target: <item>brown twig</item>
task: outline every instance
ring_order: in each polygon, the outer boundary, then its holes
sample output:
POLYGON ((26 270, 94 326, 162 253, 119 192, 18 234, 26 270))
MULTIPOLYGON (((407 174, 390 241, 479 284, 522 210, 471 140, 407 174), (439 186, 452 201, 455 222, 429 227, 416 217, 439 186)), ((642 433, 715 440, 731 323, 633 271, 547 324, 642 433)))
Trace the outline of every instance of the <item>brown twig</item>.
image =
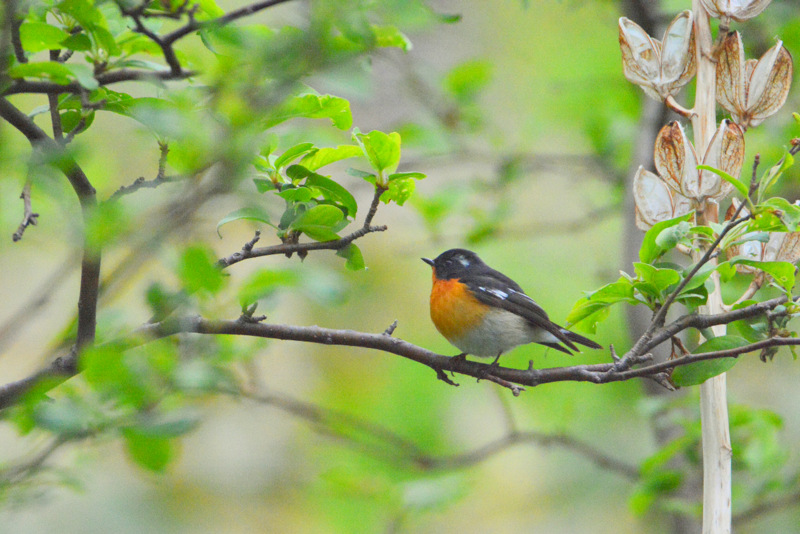
POLYGON ((26 460, 17 464, 11 465, 0 470, 0 485, 7 484, 13 484, 24 478, 34 471, 38 470, 44 463, 56 450, 69 441, 68 439, 61 437, 57 437, 48 443, 43 449, 26 460))
POLYGON ((169 147, 167 143, 159 142, 159 146, 160 154, 157 173, 156 177, 149 181, 142 177, 137 178, 134 182, 126 186, 120 186, 107 200, 107 202, 115 201, 123 196, 131 194, 141 189, 148 188, 156 188, 165 183, 177 181, 182 177, 178 176, 166 176, 166 164, 169 151, 169 147))
POLYGON ((371 223, 378 209, 380 197, 386 189, 376 185, 370 208, 362 226, 348 235, 336 240, 323 242, 289 243, 258 248, 245 248, 217 261, 217 265, 222 269, 247 259, 275 255, 290 255, 294 253, 306 253, 313 250, 340 250, 356 240, 370 233, 387 231, 387 225, 373 226, 371 223))
POLYGON ((18 228, 11 238, 15 242, 21 240, 26 229, 30 225, 36 225, 39 214, 32 211, 31 196, 31 182, 29 178, 26 182, 20 197, 23 201, 24 211, 22 220, 18 228))
MULTIPOLYGON (((689 355, 664 362, 645 365, 634 369, 633 366, 650 361, 651 354, 628 354, 623 358, 613 362, 541 369, 514 369, 484 364, 463 358, 440 355, 392 336, 347 330, 338 330, 312 326, 300 326, 238 321, 212 321, 197 317, 184 317, 146 324, 121 341, 127 347, 141 345, 154 339, 185 333, 246 336, 373 349, 397 355, 430 367, 446 384, 457 385, 444 375, 444 369, 476 378, 485 378, 490 375, 510 383, 533 387, 552 382, 573 381, 601 384, 640 378, 650 378, 667 387, 664 374, 677 367, 701 361, 726 357, 733 357, 771 347, 800 345, 800 338, 773 337, 733 349, 689 355)), ((730 312, 709 316, 688 315, 659 330, 645 348, 667 340, 686 328, 703 328, 717 324, 725 324, 744 318, 765 315, 774 308, 786 302, 785 296, 730 312)), ((19 396, 46 377, 65 379, 76 374, 77 353, 73 351, 36 374, 19 381, 0 386, 0 410, 15 403, 19 396)))
MULTIPOLYGON (((33 120, 14 106, 6 99, 0 97, 0 116, 24 135, 28 140, 34 149, 61 155, 54 164, 66 177, 78 197, 84 220, 87 220, 97 204, 96 191, 81 168, 72 158, 63 153, 62 147, 45 133, 33 120)), ((100 276, 100 253, 89 246, 88 235, 84 241, 83 257, 81 267, 81 278, 78 301, 78 321, 76 347, 79 349, 93 341, 95 337, 97 306, 100 276)))

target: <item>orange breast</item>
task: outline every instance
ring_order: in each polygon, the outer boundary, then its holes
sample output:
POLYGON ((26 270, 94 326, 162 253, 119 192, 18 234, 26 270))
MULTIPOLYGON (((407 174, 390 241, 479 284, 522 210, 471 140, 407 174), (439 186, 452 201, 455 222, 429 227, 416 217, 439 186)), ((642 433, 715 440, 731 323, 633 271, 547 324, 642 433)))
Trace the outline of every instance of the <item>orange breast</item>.
POLYGON ((464 284, 460 283, 457 279, 439 280, 434 275, 430 303, 431 319, 440 333, 449 340, 457 339, 463 336, 464 332, 480 324, 486 312, 486 306, 480 303, 469 291, 464 284))

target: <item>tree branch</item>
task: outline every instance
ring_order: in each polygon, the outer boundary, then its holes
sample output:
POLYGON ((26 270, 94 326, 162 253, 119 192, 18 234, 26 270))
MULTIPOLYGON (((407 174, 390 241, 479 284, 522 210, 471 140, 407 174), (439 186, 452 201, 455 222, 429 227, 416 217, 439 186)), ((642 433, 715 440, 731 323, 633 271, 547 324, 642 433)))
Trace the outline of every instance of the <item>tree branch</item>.
MULTIPOLYGON (((51 138, 28 117, 4 98, 0 97, 0 116, 22 133, 27 138, 34 149, 58 155, 54 160, 54 164, 67 178, 80 201, 84 223, 96 206, 96 191, 83 171, 72 158, 66 155, 59 144, 51 138)), ((81 273, 81 278, 78 302, 78 323, 76 345, 78 349, 94 341, 100 276, 100 254, 91 248, 85 236, 81 273)))
MULTIPOLYGON (((120 69, 100 74, 95 77, 101 87, 128 81, 146 81, 150 80, 165 81, 174 81, 181 80, 197 75, 195 71, 182 70, 178 75, 169 70, 155 71, 131 69, 120 69)), ((77 82, 71 82, 63 85, 52 82, 20 80, 16 80, 0 94, 5 96, 16 94, 60 94, 67 93, 78 94, 86 90, 77 82)))
POLYGON ((139 177, 131 184, 127 186, 122 186, 107 199, 107 202, 115 201, 124 196, 135 192, 144 188, 156 188, 165 183, 176 181, 181 177, 177 176, 166 176, 166 163, 169 150, 169 145, 166 143, 159 142, 160 155, 157 174, 153 180, 147 180, 143 177, 139 177))
POLYGON ((215 19, 199 22, 191 18, 187 24, 180 28, 164 36, 162 40, 165 44, 169 45, 191 33, 204 28, 220 26, 226 25, 238 19, 249 16, 265 9, 290 1, 291 0, 267 0, 258 2, 230 12, 215 19))
POLYGON ((457 454, 440 456, 428 454, 417 444, 378 424, 370 422, 340 411, 323 408, 318 405, 276 394, 240 391, 224 391, 258 403, 274 407, 311 422, 324 432, 366 449, 371 453, 389 460, 404 459, 425 470, 449 470, 465 468, 479 463, 514 446, 528 444, 566 449, 588 460, 603 469, 608 470, 631 480, 637 480, 639 476, 638 468, 608 455, 589 444, 564 434, 513 430, 504 436, 474 450, 457 454), (370 438, 370 443, 356 436, 363 435, 370 438))
MULTIPOLYGON (((572 381, 601 384, 640 378, 650 378, 664 385, 669 372, 677 367, 701 361, 726 357, 735 357, 750 352, 772 347, 800 345, 800 338, 773 337, 733 349, 690 355, 633 369, 630 367, 650 360, 650 355, 626 355, 625 365, 621 366, 619 361, 614 362, 539 369, 511 369, 439 354, 384 333, 374 334, 348 330, 339 330, 313 326, 300 326, 241 321, 214 321, 196 317, 183 317, 144 325, 127 337, 119 341, 123 350, 157 339, 183 333, 214 335, 235 335, 372 349, 395 354, 430 367, 440 379, 445 370, 480 379, 487 379, 491 376, 506 382, 533 387, 553 382, 572 381)), ((65 379, 76 374, 77 352, 57 359, 48 367, 32 376, 0 387, 0 410, 15 403, 20 395, 44 378, 65 379)), ((706 321, 710 324, 720 324, 766 312, 768 306, 776 306, 785 301, 785 296, 745 308, 704 318, 697 316, 685 316, 669 326, 671 332, 676 323, 686 329, 706 321)))
POLYGON ((340 250, 356 240, 370 233, 387 231, 387 225, 376 226, 370 225, 379 207, 380 196, 387 190, 379 186, 376 186, 371 205, 362 227, 348 235, 336 240, 324 242, 294 243, 286 243, 266 247, 256 248, 251 247, 256 242, 252 242, 249 247, 245 246, 239 251, 217 261, 217 265, 222 269, 244 260, 251 258, 281 254, 290 255, 294 253, 301 253, 313 250, 340 250))

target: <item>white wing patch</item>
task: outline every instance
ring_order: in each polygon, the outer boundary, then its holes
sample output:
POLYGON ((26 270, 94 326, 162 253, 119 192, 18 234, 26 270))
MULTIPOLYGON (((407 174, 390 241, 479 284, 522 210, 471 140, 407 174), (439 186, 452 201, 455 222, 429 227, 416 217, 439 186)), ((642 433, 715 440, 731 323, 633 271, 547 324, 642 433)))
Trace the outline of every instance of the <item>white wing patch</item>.
POLYGON ((509 293, 498 289, 493 288, 479 287, 479 290, 493 295, 499 298, 504 300, 509 297, 509 293))

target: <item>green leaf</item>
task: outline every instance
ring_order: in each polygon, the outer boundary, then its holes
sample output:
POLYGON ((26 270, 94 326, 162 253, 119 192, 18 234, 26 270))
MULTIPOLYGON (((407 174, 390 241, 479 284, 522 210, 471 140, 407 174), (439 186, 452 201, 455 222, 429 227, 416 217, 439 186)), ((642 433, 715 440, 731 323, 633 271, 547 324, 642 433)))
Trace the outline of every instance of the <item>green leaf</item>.
POLYGON ((412 44, 408 37, 401 32, 394 26, 372 26, 372 30, 375 36, 375 44, 379 47, 395 47, 407 52, 412 49, 412 44))
POLYGON ((794 264, 788 262, 776 261, 757 261, 745 259, 735 258, 730 263, 747 265, 762 270, 771 276, 775 282, 783 288, 786 292, 790 292, 794 286, 795 282, 795 272, 796 268, 794 264))
POLYGON ((402 172, 400 173, 393 173, 388 176, 388 180, 390 181, 398 179, 409 179, 413 178, 418 180, 426 178, 426 176, 424 173, 416 172, 402 172))
POLYGON ((335 148, 321 148, 315 152, 307 155, 299 162, 302 166, 312 171, 315 171, 329 164, 345 159, 362 156, 363 153, 360 147, 356 145, 340 145, 335 148))
POLYGON ((578 300, 573 307, 567 318, 567 325, 595 334, 597 323, 607 318, 610 306, 619 302, 638 303, 634 296, 633 284, 622 276, 620 279, 597 290, 578 300))
POLYGON ((291 98, 278 109, 266 122, 265 128, 270 128, 289 119, 302 117, 307 118, 329 118, 335 127, 344 130, 350 128, 352 124, 352 116, 349 102, 342 98, 330 95, 323 95, 307 94, 291 98))
POLYGON ((640 261, 644 263, 651 263, 667 251, 661 247, 656 243, 656 239, 663 230, 679 224, 686 221, 691 221, 694 216, 694 211, 684 215, 668 220, 660 222, 656 224, 646 232, 639 254, 640 261))
POLYGON ((242 306, 247 306, 260 299, 266 298, 279 289, 297 284, 297 276, 293 271, 285 270, 270 270, 264 269, 256 272, 249 276, 244 282, 239 289, 238 294, 239 301, 242 306))
POLYGON ((277 195, 291 203, 308 203, 313 197, 313 193, 311 189, 303 186, 296 187, 286 187, 277 195))
MULTIPOLYGON (((693 277, 686 285, 683 290, 683 292, 690 291, 704 284, 711 274, 716 270, 718 266, 712 262, 708 262, 703 265, 693 277)), ((682 278, 685 278, 694 267, 695 263, 686 267, 682 274, 682 278)))
POLYGON ((344 217, 342 210, 335 206, 329 205, 317 205, 299 215, 292 223, 290 227, 295 230, 301 231, 313 239, 320 241, 331 241, 339 238, 334 229, 334 227, 340 223, 344 217))
POLYGON ((449 72, 444 81, 445 88, 459 103, 463 104, 473 101, 488 84, 491 79, 491 72, 492 66, 488 61, 472 60, 457 66, 449 72))
POLYGON ((230 213, 218 222, 216 229, 219 237, 221 238, 220 229, 222 226, 231 222, 239 220, 254 220, 275 227, 270 221, 269 216, 265 209, 257 207, 244 207, 236 210, 230 213))
POLYGON ((24 22, 19 28, 19 33, 20 39, 23 49, 27 52, 37 52, 45 50, 58 49, 62 48, 62 42, 70 37, 69 33, 53 25, 41 22, 24 22))
POLYGON ((675 248, 689 234, 692 227, 688 221, 682 221, 675 225, 664 229, 656 236, 655 241, 656 246, 661 250, 665 252, 675 248))
POLYGON ((191 246, 184 251, 180 260, 178 270, 179 277, 184 288, 191 293, 201 290, 205 290, 213 294, 217 292, 222 286, 225 279, 223 274, 216 263, 216 259, 212 252, 209 248, 200 246, 191 246))
POLYGON ((161 414, 157 413, 155 414, 145 414, 135 425, 136 433, 143 436, 147 436, 155 438, 174 438, 185 434, 196 428, 200 421, 199 415, 192 413, 183 413, 161 414))
POLYGON ((276 185, 270 179, 264 178, 254 178, 253 181, 256 186, 256 188, 259 193, 263 193, 276 190, 276 185))
POLYGON ((351 243, 349 245, 337 251, 336 255, 346 259, 346 268, 353 271, 362 270, 366 268, 363 256, 359 248, 355 244, 351 243))
POLYGON ((198 17, 202 20, 206 20, 212 18, 216 18, 224 15, 224 10, 221 9, 214 0, 196 0, 192 3, 200 7, 200 12, 207 17, 198 17))
POLYGON ((789 202, 787 199, 780 197, 775 197, 767 200, 761 205, 776 209, 780 219, 785 225, 787 230, 791 232, 797 231, 798 227, 800 224, 800 206, 789 202))
POLYGON ((634 283, 634 287, 641 292, 649 295, 654 298, 659 298, 672 286, 679 283, 681 279, 681 275, 676 270, 668 268, 658 268, 646 263, 638 262, 634 264, 634 270, 637 275, 638 280, 634 283))
POLYGON ((385 203, 393 201, 402 206, 412 195, 416 186, 414 179, 397 179, 389 182, 387 190, 381 195, 380 200, 385 203))
MULTIPOLYGON (((671 377, 674 384, 681 387, 701 384, 710 378, 726 372, 734 366, 738 360, 733 357, 727 357, 697 362, 675 368, 671 377)), ((731 335, 723 335, 707 341, 694 350, 693 355, 738 348, 748 345, 748 341, 740 337, 731 335)))
POLYGON ((120 50, 112 34, 105 28, 101 26, 95 26, 90 31, 90 33, 101 49, 104 50, 109 57, 120 55, 120 50))
POLYGON ((33 418, 37 425, 45 429, 65 437, 79 437, 87 434, 94 425, 93 417, 86 407, 69 398, 65 398, 52 402, 40 402, 34 407, 33 418))
POLYGON ((717 265, 716 269, 720 274, 720 278, 722 282, 729 282, 735 277, 737 273, 735 265, 734 265, 729 262, 723 262, 717 265))
POLYGON ((314 150, 314 143, 306 142, 294 146, 288 149, 273 162, 274 169, 279 170, 294 160, 314 150))
POLYGON ((706 165, 698 165, 696 169, 709 171, 717 175, 724 180, 732 184, 742 196, 745 199, 749 198, 749 188, 746 184, 722 170, 706 165))
POLYGON ((144 434, 135 428, 127 428, 123 430, 123 436, 127 451, 133 461, 141 467, 154 472, 163 472, 166 467, 175 455, 175 449, 173 443, 168 439, 144 434))
POLYGON ((401 142, 400 136, 396 131, 389 134, 376 130, 371 131, 367 134, 362 134, 356 128, 353 133, 353 139, 358 143, 367 159, 371 165, 377 172, 381 185, 385 185, 388 181, 385 176, 394 172, 398 166, 401 152, 400 146, 401 142))
POLYGON ((75 51, 91 51, 92 45, 90 38, 84 33, 80 33, 69 36, 60 43, 64 48, 75 51))
POLYGON ((346 215, 355 218, 357 210, 357 202, 351 193, 341 185, 329 178, 315 173, 310 173, 306 178, 305 184, 316 188, 322 191, 325 198, 341 204, 347 211, 346 215))
POLYGON ((104 22, 102 14, 92 1, 88 0, 61 0, 57 5, 58 10, 69 15, 73 18, 85 29, 92 28, 104 22))
POLYGON ((95 116, 95 112, 90 110, 87 114, 81 111, 69 110, 61 114, 62 128, 65 133, 70 133, 81 124, 82 119, 84 122, 84 126, 82 132, 89 128, 93 121, 95 116))
POLYGON ((785 170, 793 165, 794 159, 792 155, 787 152, 776 164, 766 171, 759 182, 758 195, 758 201, 761 202, 767 190, 773 186, 778 180, 785 170))
POLYGON ((15 78, 22 78, 29 77, 46 79, 61 85, 66 85, 70 83, 73 75, 73 71, 64 64, 52 61, 46 61, 44 62, 37 62, 19 63, 14 65, 7 71, 10 77, 15 78))
POLYGON ((365 180, 370 183, 375 184, 376 178, 376 174, 368 172, 353 168, 348 168, 346 171, 349 175, 364 179, 365 180))

